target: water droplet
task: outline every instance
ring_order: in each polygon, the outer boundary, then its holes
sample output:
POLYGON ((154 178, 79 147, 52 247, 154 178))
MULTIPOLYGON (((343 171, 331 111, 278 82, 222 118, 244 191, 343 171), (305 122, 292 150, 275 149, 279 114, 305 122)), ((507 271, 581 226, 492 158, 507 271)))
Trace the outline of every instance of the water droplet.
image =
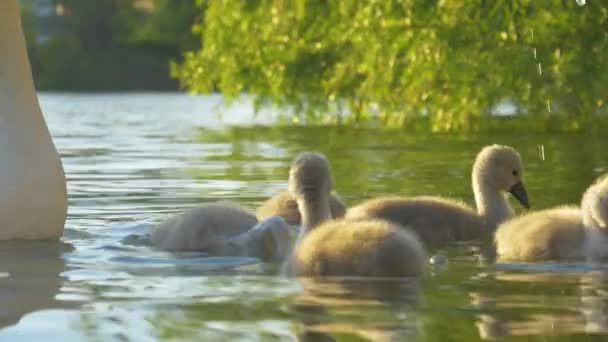
POLYGON ((545 159, 545 155, 544 146, 543 144, 539 144, 538 146, 537 144, 537 148, 539 155, 540 158, 543 162, 545 159))
POLYGON ((582 6, 584 6, 586 4, 586 0, 576 0, 577 5, 582 6))
POLYGON ((434 254, 429 260, 429 264, 439 266, 443 266, 447 265, 448 261, 447 257, 445 255, 441 254, 434 254))
POLYGON ((541 63, 539 63, 537 64, 538 68, 538 71, 539 75, 542 75, 542 67, 541 63))
POLYGON ((535 48, 533 48, 533 54, 535 61, 537 58, 537 49, 535 48))

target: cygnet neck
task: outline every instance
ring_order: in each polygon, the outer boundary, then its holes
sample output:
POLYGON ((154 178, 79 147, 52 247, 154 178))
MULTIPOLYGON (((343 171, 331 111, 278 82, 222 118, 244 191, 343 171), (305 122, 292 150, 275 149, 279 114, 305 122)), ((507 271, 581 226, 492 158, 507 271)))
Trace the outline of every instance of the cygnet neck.
POLYGON ((608 232, 608 228, 597 219, 594 214, 595 214, 594 210, 597 205, 598 198, 598 194, 597 183, 586 190, 583 196, 581 203, 581 212, 583 224, 585 227, 593 229, 600 229, 608 232))
POLYGON ((478 213, 484 220, 486 227, 489 231, 494 231, 498 225, 513 216, 513 210, 505 196, 500 190, 490 184, 485 173, 481 172, 478 170, 474 170, 472 181, 475 200, 478 213))
POLYGON ((329 200, 329 194, 320 194, 318 197, 300 196, 297 200, 298 207, 301 217, 301 232, 300 237, 306 234, 322 223, 331 219, 331 214, 329 200))

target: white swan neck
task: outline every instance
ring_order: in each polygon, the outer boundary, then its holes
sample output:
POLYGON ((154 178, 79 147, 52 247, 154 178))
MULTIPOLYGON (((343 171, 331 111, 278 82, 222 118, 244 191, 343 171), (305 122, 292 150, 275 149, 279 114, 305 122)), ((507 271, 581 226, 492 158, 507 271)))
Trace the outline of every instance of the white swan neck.
POLYGON ((35 92, 23 31, 21 26, 20 11, 16 0, 3 0, 0 4, 0 46, 2 53, 0 53, 0 89, 2 89, 0 95, 2 107, 0 107, 4 116, 8 115, 5 106, 8 104, 17 102, 22 105, 23 99, 27 97, 31 97, 35 92))
POLYGON ((0 2, 0 13, 3 13, 2 18, 3 19, 0 23, 0 28, 10 28, 21 29, 21 20, 20 16, 18 0, 4 0, 0 2))
POLYGON ((42 239, 57 238, 61 236, 67 208, 67 202, 64 173, 59 157, 51 138, 39 106, 33 81, 22 28, 18 0, 0 0, 0 240, 13 239, 42 239))

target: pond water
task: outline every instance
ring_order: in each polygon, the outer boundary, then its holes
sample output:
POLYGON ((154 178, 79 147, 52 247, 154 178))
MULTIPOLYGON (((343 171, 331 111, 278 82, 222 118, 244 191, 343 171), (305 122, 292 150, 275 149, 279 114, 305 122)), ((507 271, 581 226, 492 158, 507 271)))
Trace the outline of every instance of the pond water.
POLYGON ((520 151, 526 165, 525 179, 532 205, 537 209, 565 203, 577 203, 584 189, 595 177, 608 170, 608 143, 604 137, 585 134, 535 134, 513 131, 484 135, 413 135, 394 130, 329 127, 268 127, 275 119, 275 113, 263 112, 254 117, 247 101, 219 108, 220 96, 194 97, 178 94, 43 94, 39 97, 50 129, 61 154, 68 178, 69 212, 63 243, 3 243, 0 247, 0 341, 150 341, 159 340, 250 341, 337 341, 472 340, 508 337, 547 339, 605 339, 608 334, 608 263, 580 263, 496 264, 482 260, 467 246, 454 246, 438 252, 448 255, 448 264, 430 267, 422 280, 392 284, 304 284, 277 275, 277 265, 265 265, 252 258, 214 258, 194 253, 176 255, 153 250, 146 239, 154 224, 185 208, 220 199, 234 201, 252 210, 274 192, 285 189, 289 162, 299 151, 316 150, 325 153, 331 162, 336 188, 349 205, 380 194, 435 194, 456 197, 472 203, 469 175, 473 157, 485 143, 507 143, 520 151), (545 159, 539 157, 538 146, 544 145, 545 159))

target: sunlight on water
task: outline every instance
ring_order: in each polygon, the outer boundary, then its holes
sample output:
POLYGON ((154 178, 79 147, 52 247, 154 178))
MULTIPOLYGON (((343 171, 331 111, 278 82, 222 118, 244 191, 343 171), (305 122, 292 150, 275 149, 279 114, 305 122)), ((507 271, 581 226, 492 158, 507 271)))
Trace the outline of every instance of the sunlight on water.
POLYGON ((256 125, 275 121, 276 113, 251 114, 245 102, 221 109, 226 120, 244 127, 223 126, 216 113, 221 100, 218 96, 201 97, 162 93, 101 95, 41 94, 40 101, 67 171, 70 208, 63 244, 5 243, 0 246, 0 341, 68 341, 91 340, 107 341, 278 340, 294 341, 343 340, 402 341, 415 339, 432 341, 489 339, 508 336, 608 334, 607 265, 587 263, 569 264, 491 264, 463 245, 438 252, 443 261, 429 266, 425 279, 385 283, 356 280, 319 283, 277 277, 279 266, 244 257, 212 257, 199 253, 167 254, 150 247, 149 234, 154 224, 179 211, 207 201, 232 200, 252 210, 266 197, 286 187, 287 166, 295 153, 310 149, 325 152, 331 162, 337 190, 349 204, 380 194, 399 193, 404 195, 437 194, 460 198, 472 204, 469 170, 475 153, 486 143, 508 143, 519 149, 526 164, 526 185, 536 208, 578 202, 582 192, 593 178, 608 169, 608 149, 605 140, 592 135, 540 135, 509 132, 475 136, 415 136, 392 130, 314 127, 261 127, 256 125), (552 151, 542 158, 545 146, 552 151))

